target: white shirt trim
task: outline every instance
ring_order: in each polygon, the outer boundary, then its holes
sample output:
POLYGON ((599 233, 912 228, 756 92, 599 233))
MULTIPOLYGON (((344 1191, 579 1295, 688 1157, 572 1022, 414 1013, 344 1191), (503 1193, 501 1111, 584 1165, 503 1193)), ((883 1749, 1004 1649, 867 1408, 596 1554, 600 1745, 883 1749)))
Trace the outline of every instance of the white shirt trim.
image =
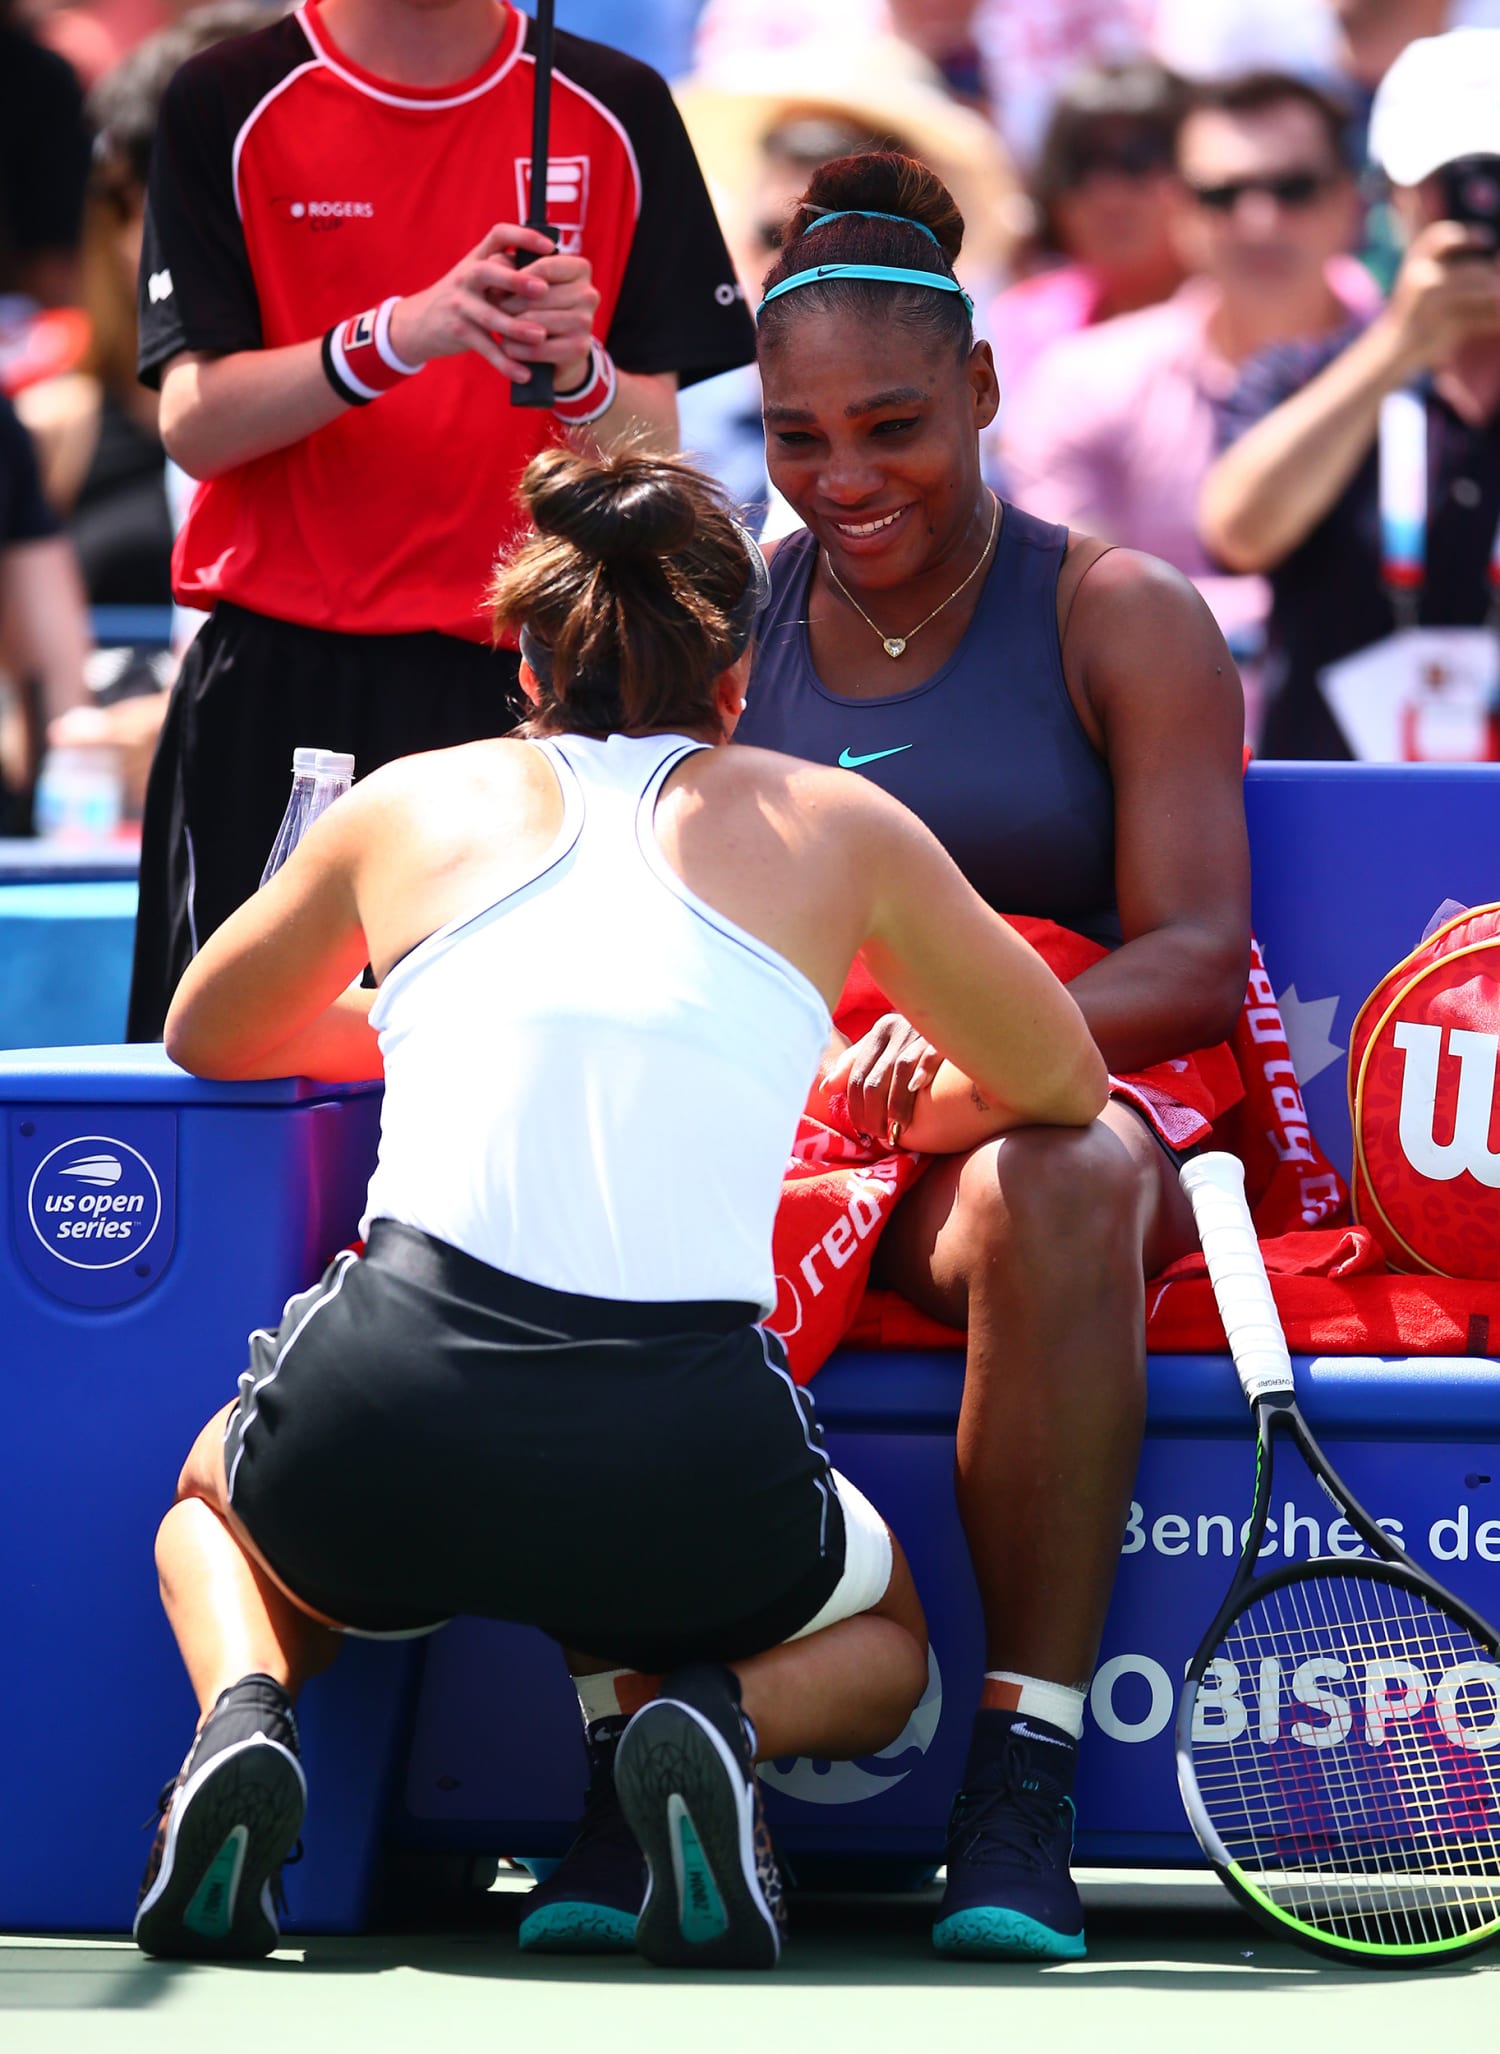
POLYGON ((251 129, 270 104, 305 74, 320 67, 321 57, 314 56, 291 71, 263 96, 251 110, 237 133, 232 150, 232 188, 237 213, 242 223, 244 218, 240 190, 240 166, 244 147, 251 129))
POLYGON ((351 88, 382 104, 420 112, 440 112, 471 103, 492 90, 513 68, 521 56, 528 18, 509 5, 511 46, 490 74, 467 91, 446 97, 411 97, 378 88, 341 64, 327 42, 320 37, 311 19, 311 11, 305 0, 295 15, 320 63, 351 88))

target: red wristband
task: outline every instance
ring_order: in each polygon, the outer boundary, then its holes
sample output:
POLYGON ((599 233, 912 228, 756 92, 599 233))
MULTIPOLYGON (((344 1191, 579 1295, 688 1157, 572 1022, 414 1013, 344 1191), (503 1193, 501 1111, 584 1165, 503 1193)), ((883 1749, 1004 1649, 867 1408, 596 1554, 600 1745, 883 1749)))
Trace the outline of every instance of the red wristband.
POLYGON ((390 320, 400 296, 391 296, 376 307, 335 325, 325 336, 323 365, 335 390, 352 403, 365 404, 400 385, 406 379, 417 374, 424 366, 408 364, 397 354, 390 340, 390 320))
POLYGON ((583 386, 575 392, 555 395, 552 410, 557 418, 569 425, 584 425, 600 418, 615 400, 617 385, 616 369, 609 354, 598 341, 590 341, 592 373, 583 386))

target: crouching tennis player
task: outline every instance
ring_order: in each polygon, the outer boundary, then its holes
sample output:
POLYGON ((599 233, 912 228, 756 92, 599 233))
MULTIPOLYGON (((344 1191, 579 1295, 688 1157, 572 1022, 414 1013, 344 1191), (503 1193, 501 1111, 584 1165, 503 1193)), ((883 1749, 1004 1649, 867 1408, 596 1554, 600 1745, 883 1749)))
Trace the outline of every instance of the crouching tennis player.
POLYGON ((522 490, 536 533, 495 577, 495 627, 521 630, 529 729, 384 767, 323 817, 276 879, 214 934, 184 976, 166 1026, 170 1053, 200 1075, 387 1078, 379 1161, 369 1191, 363 1257, 346 1252, 251 1348, 239 1395, 197 1438, 157 1543, 160 1587, 204 1717, 163 1811, 134 1926, 153 1955, 257 1957, 277 1944, 279 1872, 304 1816, 293 1699, 348 1632, 410 1635, 462 1613, 533 1623, 576 1649, 664 1678, 619 1741, 616 1785, 651 1872, 637 1945, 658 1964, 769 1966, 777 1960, 779 1885, 756 1818, 756 1758, 872 1753, 899 1734, 926 1680, 925 1621, 904 1560, 877 1513, 829 1464, 814 1414, 761 1321, 774 1301, 770 1238, 784 1164, 852 957, 863 948, 884 991, 950 1059, 925 1111, 938 1128, 978 1089, 991 1125, 1089 1122, 1105 1104, 1106 1072, 1073 1001, 904 807, 860 777, 760 751, 724 748, 743 708, 753 624, 768 588, 763 561, 712 485, 683 463, 635 454, 596 462, 555 449, 530 464, 522 490), (348 989, 368 959, 379 994, 348 989))

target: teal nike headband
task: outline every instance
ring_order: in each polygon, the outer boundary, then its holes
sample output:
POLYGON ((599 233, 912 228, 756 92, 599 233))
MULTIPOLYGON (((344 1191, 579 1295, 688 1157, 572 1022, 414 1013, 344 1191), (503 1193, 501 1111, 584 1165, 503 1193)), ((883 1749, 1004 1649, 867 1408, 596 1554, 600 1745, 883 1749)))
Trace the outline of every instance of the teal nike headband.
POLYGON ((869 280, 920 286, 958 294, 971 321, 974 313, 973 301, 956 279, 930 272, 901 267, 870 264, 834 264, 815 267, 780 282, 766 293, 756 310, 756 320, 775 299, 793 290, 810 284, 842 279, 869 280))
MULTIPOLYGON (((765 293, 755 313, 757 322, 765 308, 780 296, 801 286, 838 279, 853 279, 916 285, 958 294, 971 321, 974 313, 973 301, 953 277, 904 267, 873 264, 835 264, 815 267, 784 280, 765 293)), ((917 229, 941 249, 939 239, 927 225, 912 218, 874 210, 846 209, 831 212, 810 223, 801 233, 805 236, 838 219, 854 217, 893 221, 917 229)))

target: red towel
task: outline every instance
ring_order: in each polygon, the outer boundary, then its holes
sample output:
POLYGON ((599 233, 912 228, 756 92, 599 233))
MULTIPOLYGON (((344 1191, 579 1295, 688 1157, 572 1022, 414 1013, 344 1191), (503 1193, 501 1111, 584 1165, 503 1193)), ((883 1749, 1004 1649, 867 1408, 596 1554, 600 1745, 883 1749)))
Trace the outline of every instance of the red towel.
MULTIPOLYGON (((898 1198, 917 1180, 930 1159, 857 1139, 836 1097, 825 1120, 804 1114, 785 1176, 773 1241, 778 1300, 768 1324, 786 1343, 791 1372, 798 1383, 809 1380, 858 1319, 875 1247, 898 1198)), ((1244 1097, 1240 1068, 1226 1044, 1111 1081, 1116 1092, 1131 1099, 1171 1145, 1179 1149, 1210 1138, 1213 1121, 1244 1097)), ((1065 982, 1108 953, 1103 947, 1049 921, 1016 916, 1011 922, 1065 982)), ((851 1040, 859 1039, 891 1006, 857 958, 835 1013, 835 1025, 851 1040)), ((963 1335, 929 1322, 894 1294, 874 1293, 870 1297, 890 1301, 898 1330, 903 1319, 918 1322, 920 1337, 909 1340, 903 1329, 887 1345, 963 1345, 963 1335)))

